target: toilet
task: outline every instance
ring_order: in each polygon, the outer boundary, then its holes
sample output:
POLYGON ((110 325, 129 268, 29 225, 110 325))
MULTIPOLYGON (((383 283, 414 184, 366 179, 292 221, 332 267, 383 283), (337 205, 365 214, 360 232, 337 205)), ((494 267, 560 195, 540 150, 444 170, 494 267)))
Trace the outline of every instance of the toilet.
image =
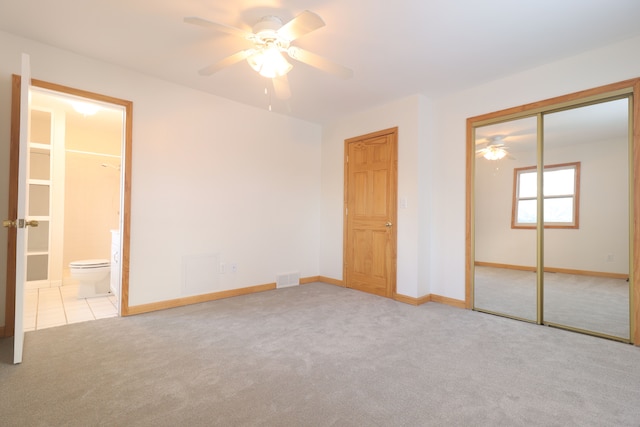
POLYGON ((110 295, 110 261, 106 259, 89 259, 74 261, 69 264, 71 277, 79 281, 78 294, 78 298, 85 298, 110 295))

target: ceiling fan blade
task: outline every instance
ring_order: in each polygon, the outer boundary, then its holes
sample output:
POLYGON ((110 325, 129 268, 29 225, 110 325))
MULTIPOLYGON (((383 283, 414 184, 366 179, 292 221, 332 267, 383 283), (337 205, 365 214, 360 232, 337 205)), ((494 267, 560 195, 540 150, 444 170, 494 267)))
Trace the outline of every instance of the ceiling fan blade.
POLYGON ((353 77, 353 70, 333 62, 316 54, 295 46, 291 46, 287 51, 290 57, 294 59, 339 77, 346 79, 353 77))
POLYGON ((241 51, 234 54, 225 58, 218 62, 204 68, 198 71, 199 75, 208 76, 226 67, 234 64, 243 60, 247 58, 255 53, 255 49, 250 49, 241 51))
POLYGON ((273 86, 275 95, 278 99, 285 100, 289 99, 291 96, 291 92, 288 79, 286 74, 279 77, 276 77, 272 79, 273 86))
POLYGON ((294 40, 319 28, 323 27, 325 23, 320 16, 308 10, 305 10, 280 28, 277 32, 280 36, 290 41, 294 40))
POLYGON ((251 32, 246 31, 233 27, 228 26, 223 24, 213 22, 197 17, 185 17, 184 22, 196 25, 207 28, 209 28, 232 35, 243 38, 248 39, 253 35, 251 32))

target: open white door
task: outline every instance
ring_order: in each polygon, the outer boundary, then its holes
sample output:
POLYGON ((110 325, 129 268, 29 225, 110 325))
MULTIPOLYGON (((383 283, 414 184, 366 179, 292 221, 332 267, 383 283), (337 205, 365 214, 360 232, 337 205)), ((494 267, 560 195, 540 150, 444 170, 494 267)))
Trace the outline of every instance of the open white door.
POLYGON ((17 217, 15 225, 17 229, 16 256, 15 324, 14 339, 14 365, 22 362, 24 339, 24 292, 26 277, 26 227, 30 225, 36 226, 38 222, 26 221, 28 194, 28 186, 27 182, 29 165, 28 146, 29 120, 29 94, 31 86, 30 59, 27 54, 22 54, 20 108, 19 166, 18 170, 19 176, 18 184, 17 217))

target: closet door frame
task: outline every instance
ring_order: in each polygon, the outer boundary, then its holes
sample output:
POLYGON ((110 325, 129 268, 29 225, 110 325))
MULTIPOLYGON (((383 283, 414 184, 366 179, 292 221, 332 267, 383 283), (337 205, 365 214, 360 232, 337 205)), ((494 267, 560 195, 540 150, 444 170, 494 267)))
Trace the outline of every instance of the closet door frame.
MULTIPOLYGON (((474 241, 475 225, 474 221, 475 205, 475 188, 474 184, 475 168, 475 128, 489 124, 512 120, 529 116, 538 116, 538 168, 540 168, 543 153, 542 114, 600 102, 611 99, 628 97, 630 101, 630 172, 630 189, 629 193, 630 217, 630 259, 629 270, 630 340, 622 340, 640 346, 640 286, 636 286, 640 281, 640 258, 634 255, 640 251, 640 197, 635 197, 635 189, 640 189, 640 78, 636 78, 545 100, 469 118, 467 120, 466 195, 465 302, 468 309, 474 309, 474 270, 475 264, 474 241)), ((539 260, 537 264, 538 286, 537 294, 538 304, 537 311, 538 323, 543 323, 543 305, 542 266, 544 227, 538 227, 537 238, 539 260)), ((542 204, 538 202, 538 209, 542 210, 542 204)), ((541 180, 541 172, 537 173, 541 180)), ((541 211, 537 217, 541 219, 541 211)))

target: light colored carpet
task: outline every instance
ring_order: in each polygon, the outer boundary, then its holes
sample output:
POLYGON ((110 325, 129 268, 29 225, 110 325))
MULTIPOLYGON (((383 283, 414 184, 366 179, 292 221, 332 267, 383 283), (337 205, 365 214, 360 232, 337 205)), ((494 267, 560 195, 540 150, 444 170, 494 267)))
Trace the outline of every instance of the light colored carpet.
POLYGON ((0 423, 4 426, 367 426, 636 426, 640 424, 640 347, 432 303, 417 307, 347 289, 318 283, 211 302, 125 318, 105 319, 27 333, 23 364, 10 366, 10 339, 0 343, 0 423))
MULTIPOLYGON (((629 340, 630 335, 629 312, 629 282, 623 279, 618 279, 545 272, 544 277, 544 321, 550 323, 591 331, 629 340)), ((475 266, 475 307, 485 310, 536 321, 536 274, 532 272, 481 266, 475 266)))

